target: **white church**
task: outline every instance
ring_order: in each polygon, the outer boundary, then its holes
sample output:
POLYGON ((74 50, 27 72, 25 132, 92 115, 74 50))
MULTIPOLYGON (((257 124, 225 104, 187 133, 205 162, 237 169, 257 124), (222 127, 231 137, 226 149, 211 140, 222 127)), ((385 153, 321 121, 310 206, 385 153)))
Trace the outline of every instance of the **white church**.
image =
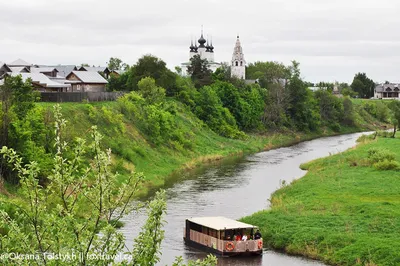
MULTIPOLYGON (((208 66, 214 73, 221 65, 221 63, 215 62, 214 59, 214 48, 211 40, 210 42, 203 37, 203 30, 201 36, 198 41, 198 46, 196 42, 193 46, 193 39, 191 42, 189 56, 189 61, 181 64, 182 71, 184 75, 188 75, 187 70, 191 63, 190 60, 194 55, 199 55, 201 59, 206 59, 208 62, 208 66)), ((241 79, 245 80, 245 65, 246 63, 240 41, 239 36, 237 38, 232 57, 231 64, 231 76, 241 79)))

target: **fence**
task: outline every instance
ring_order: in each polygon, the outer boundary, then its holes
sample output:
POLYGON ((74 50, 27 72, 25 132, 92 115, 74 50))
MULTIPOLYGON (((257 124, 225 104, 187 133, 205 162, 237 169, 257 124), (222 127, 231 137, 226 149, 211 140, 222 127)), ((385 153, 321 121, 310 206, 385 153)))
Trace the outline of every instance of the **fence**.
POLYGON ((107 101, 114 101, 125 94, 125 92, 41 92, 41 102, 79 102, 86 101, 90 102, 107 101))

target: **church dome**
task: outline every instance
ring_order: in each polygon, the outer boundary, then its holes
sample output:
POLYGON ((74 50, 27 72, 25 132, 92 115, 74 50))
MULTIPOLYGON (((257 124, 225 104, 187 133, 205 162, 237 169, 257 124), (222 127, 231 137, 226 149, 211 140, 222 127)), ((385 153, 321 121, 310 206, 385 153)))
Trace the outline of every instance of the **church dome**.
POLYGON ((204 35, 202 34, 198 41, 200 45, 198 46, 201 47, 205 47, 204 44, 206 43, 206 39, 202 36, 204 35))

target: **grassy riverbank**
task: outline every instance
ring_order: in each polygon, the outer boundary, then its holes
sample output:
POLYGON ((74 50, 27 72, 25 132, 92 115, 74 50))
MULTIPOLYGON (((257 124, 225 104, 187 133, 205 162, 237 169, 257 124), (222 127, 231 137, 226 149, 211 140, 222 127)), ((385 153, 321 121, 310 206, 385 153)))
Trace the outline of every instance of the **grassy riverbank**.
POLYGON ((399 252, 400 248, 400 170, 379 170, 372 166, 368 154, 371 149, 375 148, 384 149, 395 154, 395 160, 400 162, 400 139, 380 138, 360 144, 355 148, 343 153, 314 161, 301 166, 309 171, 306 176, 279 190, 273 194, 271 201, 272 208, 267 211, 261 211, 242 220, 260 226, 267 246, 284 251, 291 254, 301 255, 336 265, 396 265, 400 264, 399 252))
MULTIPOLYGON (((358 124, 353 127, 342 126, 338 133, 328 128, 324 128, 317 132, 295 132, 283 129, 277 132, 267 132, 255 134, 248 134, 245 139, 232 139, 223 137, 215 133, 206 126, 182 104, 176 101, 172 101, 176 106, 176 112, 175 119, 178 127, 189 135, 191 148, 185 148, 168 144, 155 145, 143 131, 126 115, 121 112, 120 106, 117 102, 85 103, 61 103, 62 112, 68 124, 66 135, 67 141, 72 142, 77 137, 87 137, 91 125, 97 125, 100 132, 104 137, 103 141, 104 147, 110 147, 113 154, 113 170, 119 172, 121 181, 125 179, 132 170, 144 173, 147 181, 141 191, 141 195, 146 195, 149 188, 162 187, 167 178, 174 172, 193 168, 201 164, 217 160, 232 155, 253 153, 258 151, 291 145, 302 141, 324 136, 349 133, 373 128, 380 125, 378 121, 362 110, 356 112, 358 124)), ((38 103, 35 108, 42 114, 52 110, 53 103, 38 103)), ((6 185, 7 189, 12 193, 16 192, 14 186, 6 185)), ((47 124, 51 131, 53 121, 49 120, 47 124)), ((8 193, 2 188, 3 194, 8 193)))

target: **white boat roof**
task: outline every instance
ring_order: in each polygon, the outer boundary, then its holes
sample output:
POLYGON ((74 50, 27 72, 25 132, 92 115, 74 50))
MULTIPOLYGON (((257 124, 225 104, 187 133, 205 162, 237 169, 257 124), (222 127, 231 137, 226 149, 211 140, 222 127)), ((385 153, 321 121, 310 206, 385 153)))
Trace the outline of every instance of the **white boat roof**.
POLYGON ((235 229, 242 228, 256 228, 258 227, 252 225, 241 222, 231 219, 224 217, 219 216, 217 217, 198 217, 186 219, 192 222, 212 229, 219 230, 235 229))

